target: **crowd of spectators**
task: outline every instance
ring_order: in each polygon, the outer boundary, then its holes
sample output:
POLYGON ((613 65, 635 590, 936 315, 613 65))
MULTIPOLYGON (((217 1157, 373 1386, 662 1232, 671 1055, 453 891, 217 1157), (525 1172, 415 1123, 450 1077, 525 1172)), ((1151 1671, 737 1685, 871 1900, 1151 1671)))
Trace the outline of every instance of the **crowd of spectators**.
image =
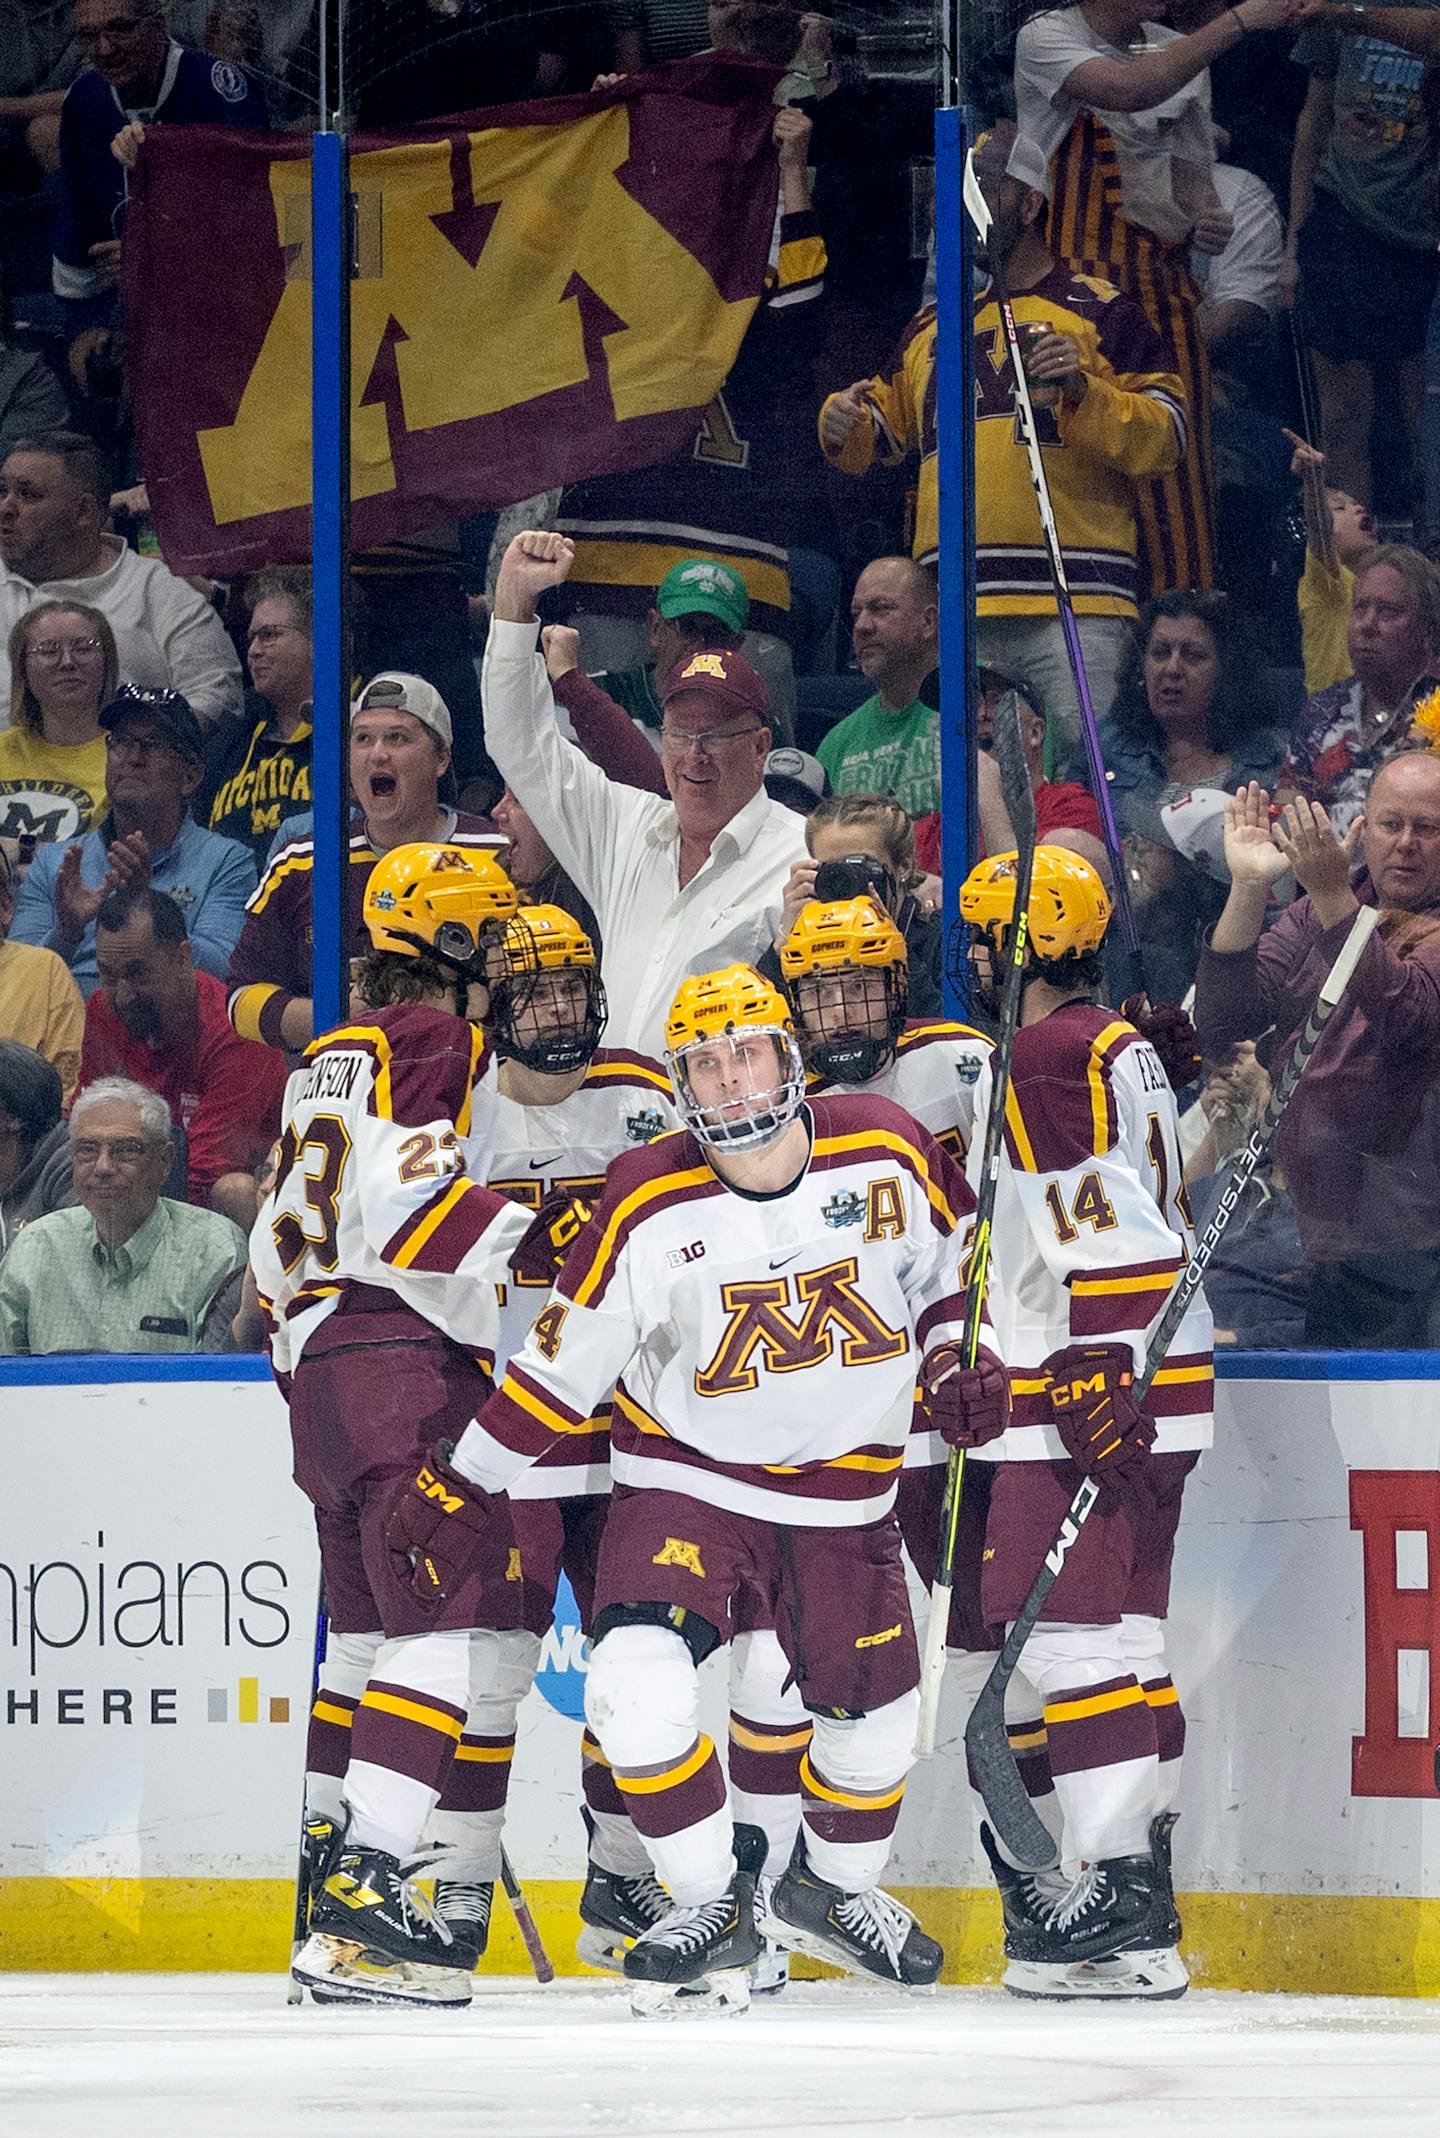
MULTIPOLYGON (((1210 1214, 1358 901, 1383 919, 1297 1109, 1236 1221, 1212 1286, 1222 1341, 1428 1347, 1440 1336, 1440 132, 1440 20, 1431 9, 1288 0, 1171 0, 1159 21, 1137 0, 1042 8, 996 0, 966 18, 977 181, 990 215, 974 297, 978 691, 973 809, 979 852, 1015 843, 991 746, 1001 700, 1016 698, 1041 833, 1114 876, 1103 817, 1114 814, 1150 999, 1191 1007, 1204 1066, 1184 1097, 1196 1215, 1210 1214), (1013 307, 1083 650, 1110 807, 1101 812, 1017 417, 996 278, 1013 307)), ((377 855, 419 837, 493 848, 528 898, 565 905, 601 943, 613 1045, 659 1054, 666 1007, 683 975, 741 957, 778 977, 779 947, 805 900, 842 884, 880 899, 907 941, 912 1016, 940 1014, 948 916, 941 910, 940 526, 930 123, 941 65, 930 1, 351 0, 347 60, 355 123, 381 128, 549 95, 718 49, 772 68, 776 211, 769 277, 730 377, 682 452, 524 501, 524 534, 482 512, 357 558, 347 938, 358 952, 362 887, 377 855)), ((156 125, 309 129, 321 56, 314 0, 0 0, 0 1351, 202 1349, 255 1340, 238 1281, 288 1069, 313 1035, 310 573, 292 554, 227 585, 182 577, 160 554, 131 421, 120 275, 130 174, 156 125)))

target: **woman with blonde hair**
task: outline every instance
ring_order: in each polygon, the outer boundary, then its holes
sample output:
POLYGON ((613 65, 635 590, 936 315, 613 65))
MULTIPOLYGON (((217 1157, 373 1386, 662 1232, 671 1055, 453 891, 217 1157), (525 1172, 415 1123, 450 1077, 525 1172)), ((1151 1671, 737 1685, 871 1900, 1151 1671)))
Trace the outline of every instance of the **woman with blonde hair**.
POLYGON ((853 792, 825 797, 805 819, 807 858, 794 862, 784 889, 781 921, 774 945, 758 961, 757 970, 779 982, 779 946, 787 939, 803 906, 809 901, 870 895, 885 908, 905 939, 909 972, 910 1011, 915 1018, 939 1014, 942 923, 939 914, 926 908, 916 894, 924 878, 916 865, 914 824, 904 808, 889 795, 853 792))
POLYGON ((77 602, 50 600, 37 603, 16 621, 8 641, 12 680, 8 730, 0 734, 0 835, 30 841, 66 840, 87 832, 106 812, 106 751, 97 716, 114 695, 119 681, 116 643, 109 621, 99 610, 77 602))

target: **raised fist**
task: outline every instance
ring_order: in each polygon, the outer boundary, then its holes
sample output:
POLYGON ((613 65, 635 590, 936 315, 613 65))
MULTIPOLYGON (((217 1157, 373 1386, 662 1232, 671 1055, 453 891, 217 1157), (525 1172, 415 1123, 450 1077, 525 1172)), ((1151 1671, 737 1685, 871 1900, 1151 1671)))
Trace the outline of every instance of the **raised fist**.
POLYGON ((548 674, 552 682, 556 682, 579 666, 580 635, 578 631, 562 624, 543 627, 541 634, 541 646, 548 674))
POLYGON ((497 619, 527 622, 534 620, 536 599, 547 590, 564 582, 574 562, 574 542, 556 532, 528 530, 516 535, 505 552, 495 590, 494 613, 497 619))

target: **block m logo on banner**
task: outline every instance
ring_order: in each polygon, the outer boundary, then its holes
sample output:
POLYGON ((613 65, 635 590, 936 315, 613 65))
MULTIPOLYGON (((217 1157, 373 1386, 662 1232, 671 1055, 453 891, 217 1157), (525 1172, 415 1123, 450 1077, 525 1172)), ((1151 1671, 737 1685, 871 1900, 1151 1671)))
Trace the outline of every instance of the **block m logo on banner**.
MULTIPOLYGON (((732 366, 764 285, 778 196, 771 95, 776 71, 728 58, 687 61, 627 78, 613 90, 458 116, 399 135, 357 135, 350 160, 360 242, 352 291, 352 483, 355 547, 376 546, 474 510, 615 469, 650 465, 687 445, 732 366)), ((124 235, 123 284, 137 429, 153 514, 172 569, 224 575, 309 555, 310 362, 309 159, 306 140, 221 129, 153 128, 134 176, 124 235)))

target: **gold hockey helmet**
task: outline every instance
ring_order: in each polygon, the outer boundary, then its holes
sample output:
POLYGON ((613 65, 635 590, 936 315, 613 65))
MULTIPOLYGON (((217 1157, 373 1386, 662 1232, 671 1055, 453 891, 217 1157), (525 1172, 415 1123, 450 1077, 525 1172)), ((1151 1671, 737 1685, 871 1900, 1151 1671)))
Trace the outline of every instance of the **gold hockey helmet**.
POLYGON ((904 938, 886 911, 871 897, 824 903, 809 901, 802 909, 779 955, 786 989, 807 1064, 814 1073, 836 1083, 865 1084, 881 1073, 893 1060, 908 1004, 908 960, 904 938))
POLYGON ((514 886, 494 855, 482 849, 437 843, 411 843, 394 848, 379 859, 368 877, 361 911, 374 949, 410 957, 428 955, 469 978, 483 979, 480 958, 482 935, 515 914, 519 905, 514 886))
POLYGON ((788 1008, 780 993, 750 966, 735 964, 718 971, 687 978, 677 992, 666 1023, 666 1059, 681 1116, 699 1140, 715 1148, 757 1148, 771 1141, 798 1114, 804 1098, 805 1070, 788 1008), (754 1080, 752 1071, 733 1079, 730 1096, 717 1086, 707 1098, 696 1096, 691 1071, 702 1064, 708 1081, 715 1068, 711 1055, 736 1065, 745 1051, 742 1043, 751 1034, 774 1042, 774 1080, 760 1090, 736 1088, 754 1080))
MULTIPOLYGON (((1111 903, 1100 877, 1090 863, 1066 849, 1041 845, 1036 847, 1028 912, 1028 940, 1035 956, 1045 961, 1098 951, 1111 915, 1111 903)), ((988 857, 971 871, 960 891, 960 919, 987 937, 998 957, 1004 954, 1006 937, 1014 920, 1018 856, 1013 852, 988 857)))
POLYGON ((498 1053, 545 1075, 570 1075, 593 1057, 609 1012, 592 941, 573 916, 554 903, 522 906, 504 925, 498 940, 498 973, 492 984, 487 1024, 498 1053))

